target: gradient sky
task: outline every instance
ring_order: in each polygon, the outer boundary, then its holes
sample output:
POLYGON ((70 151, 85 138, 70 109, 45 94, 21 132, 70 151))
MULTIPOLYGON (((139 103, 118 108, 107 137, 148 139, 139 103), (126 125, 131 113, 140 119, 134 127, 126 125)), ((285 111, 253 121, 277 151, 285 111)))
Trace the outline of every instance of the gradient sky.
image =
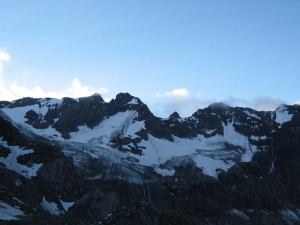
POLYGON ((165 117, 177 110, 181 116, 189 116, 199 108, 205 107, 210 103, 222 101, 233 106, 246 106, 261 110, 272 110, 282 103, 292 104, 300 102, 300 0, 255 0, 247 1, 235 0, 223 1, 178 0, 124 1, 77 0, 69 1, 44 0, 10 1, 0 0, 0 100, 11 100, 23 97, 74 97, 87 96, 95 92, 99 93, 107 100, 114 98, 119 92, 127 92, 140 98, 158 116, 165 117))

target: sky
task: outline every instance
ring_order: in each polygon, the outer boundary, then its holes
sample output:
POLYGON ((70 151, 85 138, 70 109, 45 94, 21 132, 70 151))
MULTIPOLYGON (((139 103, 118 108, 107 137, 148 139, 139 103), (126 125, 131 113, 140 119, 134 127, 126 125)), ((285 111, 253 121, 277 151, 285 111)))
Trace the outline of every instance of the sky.
POLYGON ((208 1, 200 0, 153 0, 149 1, 133 0, 115 0, 111 1, 91 0, 50 0, 18 0, 10 1, 0 0, 0 100, 13 100, 25 97, 53 97, 57 98, 70 97, 83 97, 98 93, 108 102, 121 92, 127 92, 141 99, 157 117, 167 117, 176 110, 183 117, 191 116, 197 109, 206 107, 213 102, 223 102, 231 106, 251 107, 257 110, 274 110, 281 104, 300 104, 300 0, 257 0, 249 1, 231 0, 227 1, 221 0, 208 1))

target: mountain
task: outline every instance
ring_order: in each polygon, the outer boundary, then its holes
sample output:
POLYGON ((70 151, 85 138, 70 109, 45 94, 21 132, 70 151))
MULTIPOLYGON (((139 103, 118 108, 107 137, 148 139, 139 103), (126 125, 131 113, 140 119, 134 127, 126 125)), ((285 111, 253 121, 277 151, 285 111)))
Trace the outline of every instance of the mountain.
POLYGON ((182 118, 176 111, 167 118, 156 117, 140 99, 127 93, 121 93, 107 104, 99 94, 79 99, 23 98, 12 102, 4 101, 0 102, 0 224, 179 224, 300 224, 300 105, 281 105, 273 112, 257 111, 249 108, 231 107, 222 103, 215 103, 206 108, 197 110, 191 117, 182 118))

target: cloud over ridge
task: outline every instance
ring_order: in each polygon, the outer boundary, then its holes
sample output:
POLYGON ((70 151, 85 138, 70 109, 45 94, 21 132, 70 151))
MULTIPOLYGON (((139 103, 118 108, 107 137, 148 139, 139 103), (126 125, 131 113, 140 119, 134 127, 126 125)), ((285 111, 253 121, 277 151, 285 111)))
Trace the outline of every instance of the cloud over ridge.
POLYGON ((214 97, 212 96, 205 95, 199 92, 198 92, 196 96, 191 95, 189 91, 185 88, 183 87, 181 88, 175 89, 169 92, 165 92, 164 94, 157 93, 155 96, 162 106, 158 113, 161 114, 169 115, 175 111, 177 111, 180 115, 184 117, 189 116, 194 112, 200 108, 206 107, 210 104, 214 103, 216 101, 214 97))
MULTIPOLYGON (((228 105, 233 107, 237 106, 242 107, 249 107, 259 111, 272 111, 276 109, 280 104, 287 102, 279 98, 265 95, 256 97, 249 100, 232 96, 222 99, 217 99, 213 96, 204 94, 199 91, 196 95, 192 95, 186 88, 179 88, 168 92, 162 93, 164 94, 158 93, 155 95, 156 99, 160 102, 160 108, 155 107, 155 111, 160 115, 169 115, 175 111, 177 111, 181 116, 185 117, 190 116, 200 108, 204 108, 213 103, 218 102, 222 102, 228 105)), ((298 102, 294 102, 294 104, 300 104, 300 99, 298 102)))
POLYGON ((76 98, 80 97, 89 96, 95 93, 104 94, 109 91, 103 87, 98 89, 90 86, 84 85, 80 82, 78 78, 73 79, 70 86, 65 89, 56 91, 47 91, 49 92, 44 91, 42 87, 38 86, 34 87, 35 88, 30 88, 23 86, 18 85, 15 81, 10 84, 6 84, 3 78, 3 62, 10 62, 10 55, 4 49, 0 49, 0 100, 5 100, 9 101, 17 99, 24 97, 31 97, 38 98, 47 97, 58 98, 69 97, 76 98))

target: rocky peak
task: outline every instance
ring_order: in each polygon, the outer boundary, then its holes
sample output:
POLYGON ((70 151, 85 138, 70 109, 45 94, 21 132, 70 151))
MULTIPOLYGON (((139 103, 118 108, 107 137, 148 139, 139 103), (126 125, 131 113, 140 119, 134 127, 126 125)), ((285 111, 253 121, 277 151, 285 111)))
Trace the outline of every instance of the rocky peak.
POLYGON ((133 96, 128 93, 121 93, 117 95, 115 99, 113 99, 108 103, 106 104, 108 105, 109 115, 113 115, 119 112, 124 112, 128 110, 134 111, 138 112, 138 119, 139 121, 144 120, 153 116, 148 107, 138 98, 133 96))
POLYGON ((228 105, 221 102, 217 103, 214 103, 209 105, 208 108, 212 109, 214 111, 226 111, 230 109, 231 107, 228 105))
POLYGON ((178 119, 180 118, 180 115, 176 112, 172 113, 169 117, 169 118, 173 118, 178 119))
POLYGON ((8 101, 0 101, 0 109, 6 107, 10 104, 12 104, 8 101))
POLYGON ((88 97, 80 98, 78 100, 79 105, 86 108, 87 109, 94 111, 104 110, 105 111, 107 110, 107 106, 106 103, 100 94, 93 94, 93 95, 88 97))
POLYGON ((81 101, 85 103, 92 104, 104 104, 105 102, 100 94, 96 93, 92 95, 91 96, 79 98, 79 102, 81 102, 81 101))
POLYGON ((12 103, 7 106, 10 108, 21 107, 35 105, 35 104, 39 104, 39 100, 42 98, 33 98, 29 97, 25 97, 20 99, 10 102, 12 103))
POLYGON ((127 104, 131 101, 134 97, 128 93, 121 93, 117 94, 117 95, 115 99, 115 103, 120 106, 127 104))

